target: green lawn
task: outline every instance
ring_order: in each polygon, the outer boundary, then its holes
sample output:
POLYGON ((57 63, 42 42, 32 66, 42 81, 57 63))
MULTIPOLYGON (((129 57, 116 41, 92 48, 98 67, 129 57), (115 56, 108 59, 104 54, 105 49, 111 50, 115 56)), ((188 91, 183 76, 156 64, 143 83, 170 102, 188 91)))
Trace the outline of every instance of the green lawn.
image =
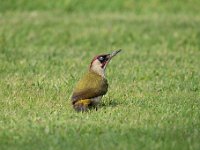
POLYGON ((153 150, 157 149, 168 150, 200 150, 200 144, 200 13, 200 0, 174 0, 170 2, 159 0, 143 0, 139 1, 135 0, 95 1, 62 0, 58 1, 50 0, 37 0, 33 1, 23 0, 1 0, 0 5, 0 150, 40 150, 78 149, 93 150, 97 149, 136 150, 153 150), (86 113, 78 113, 73 110, 70 102, 70 98, 74 85, 87 69, 93 57, 98 54, 107 53, 120 48, 124 50, 112 60, 107 69, 107 77, 110 85, 108 93, 103 99, 98 111, 92 110, 86 113))

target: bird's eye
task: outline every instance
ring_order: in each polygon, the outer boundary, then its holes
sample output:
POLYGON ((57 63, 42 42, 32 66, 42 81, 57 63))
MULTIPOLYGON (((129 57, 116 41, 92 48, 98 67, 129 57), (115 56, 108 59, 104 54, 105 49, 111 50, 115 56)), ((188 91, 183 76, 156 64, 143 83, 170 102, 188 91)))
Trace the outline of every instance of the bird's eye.
POLYGON ((99 57, 99 60, 102 61, 104 60, 104 57, 100 56, 102 57, 99 57))

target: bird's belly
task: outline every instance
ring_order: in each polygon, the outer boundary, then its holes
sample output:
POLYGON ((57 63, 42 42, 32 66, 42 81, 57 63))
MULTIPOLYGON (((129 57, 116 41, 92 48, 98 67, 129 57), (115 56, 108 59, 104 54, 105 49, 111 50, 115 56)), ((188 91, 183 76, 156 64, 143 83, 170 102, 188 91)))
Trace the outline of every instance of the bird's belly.
POLYGON ((100 100, 101 102, 102 96, 97 96, 99 97, 92 98, 91 100, 94 105, 95 105, 99 104, 100 100))

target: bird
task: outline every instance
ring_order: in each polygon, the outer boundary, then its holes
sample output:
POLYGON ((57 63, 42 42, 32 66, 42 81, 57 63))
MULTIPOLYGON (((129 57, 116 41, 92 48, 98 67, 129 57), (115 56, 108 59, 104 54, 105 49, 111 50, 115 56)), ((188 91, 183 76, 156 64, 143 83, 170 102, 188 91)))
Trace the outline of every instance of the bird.
POLYGON ((90 108, 95 107, 97 111, 97 106, 100 102, 103 96, 107 93, 108 89, 108 82, 105 75, 106 68, 111 59, 118 54, 121 50, 122 49, 111 52, 113 53, 107 54, 103 54, 95 56, 92 60, 89 66, 89 69, 78 82, 75 87, 72 94, 71 99, 73 107, 77 112, 84 112, 89 110, 90 108))

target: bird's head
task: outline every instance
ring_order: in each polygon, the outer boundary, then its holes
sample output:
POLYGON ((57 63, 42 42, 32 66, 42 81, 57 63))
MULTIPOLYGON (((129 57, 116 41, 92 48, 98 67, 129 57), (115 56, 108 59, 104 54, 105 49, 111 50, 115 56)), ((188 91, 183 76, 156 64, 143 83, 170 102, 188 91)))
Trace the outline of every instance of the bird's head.
POLYGON ((105 70, 107 66, 107 65, 112 58, 118 54, 121 50, 116 50, 118 51, 115 51, 110 54, 105 54, 99 55, 93 58, 93 59, 90 65, 90 70, 91 70, 104 77, 105 77, 105 70))

